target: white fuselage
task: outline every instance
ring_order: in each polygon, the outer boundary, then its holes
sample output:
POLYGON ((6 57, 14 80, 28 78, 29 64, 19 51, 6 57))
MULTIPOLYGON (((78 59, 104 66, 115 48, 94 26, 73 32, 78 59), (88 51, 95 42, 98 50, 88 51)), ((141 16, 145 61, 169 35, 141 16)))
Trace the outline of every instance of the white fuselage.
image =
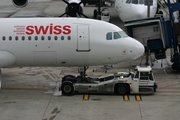
POLYGON ((136 40, 130 37, 125 37, 114 39, 114 33, 119 31, 123 32, 120 28, 112 24, 105 22, 96 20, 79 18, 1 18, 0 21, 0 68, 5 67, 28 66, 88 66, 97 65, 112 64, 127 61, 133 60, 141 56, 144 52, 144 48, 142 44, 136 40), (112 33, 112 40, 107 40, 107 33, 112 33))
MULTIPOLYGON (((144 0, 115 0, 115 8, 120 18, 123 22, 129 20, 137 19, 146 18, 148 17, 148 6, 146 5, 144 5, 144 0)), ((153 2, 151 6, 150 7, 150 13, 149 17, 153 17, 155 15, 157 8, 157 0, 153 0, 153 2)))

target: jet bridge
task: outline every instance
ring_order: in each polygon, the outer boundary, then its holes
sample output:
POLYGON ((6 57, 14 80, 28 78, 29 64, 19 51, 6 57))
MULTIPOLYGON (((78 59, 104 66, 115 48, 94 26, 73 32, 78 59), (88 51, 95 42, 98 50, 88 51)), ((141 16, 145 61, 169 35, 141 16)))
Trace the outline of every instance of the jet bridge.
POLYGON ((169 24, 167 20, 166 22, 162 17, 154 17, 150 18, 140 19, 137 20, 125 21, 125 26, 127 29, 127 31, 128 35, 138 40, 145 46, 146 50, 147 51, 154 52, 156 60, 157 59, 162 59, 166 58, 165 52, 167 48, 169 48, 172 46, 171 43, 168 38, 169 38, 170 35, 169 34, 165 34, 167 29, 168 29, 166 25, 169 24))
POLYGON ((166 54, 165 51, 170 48, 170 49, 174 49, 173 50, 171 57, 171 61, 173 62, 172 67, 175 70, 180 71, 180 58, 179 54, 180 48, 180 18, 179 16, 177 17, 173 15, 174 12, 180 10, 180 3, 178 2, 172 4, 171 5, 169 0, 168 0, 168 3, 165 3, 168 5, 169 11, 169 18, 161 16, 149 18, 126 21, 125 22, 125 26, 127 30, 128 35, 140 41, 145 47, 147 51, 154 52, 156 60, 157 59, 162 59, 166 58, 166 54), (178 23, 177 21, 178 18, 178 23))

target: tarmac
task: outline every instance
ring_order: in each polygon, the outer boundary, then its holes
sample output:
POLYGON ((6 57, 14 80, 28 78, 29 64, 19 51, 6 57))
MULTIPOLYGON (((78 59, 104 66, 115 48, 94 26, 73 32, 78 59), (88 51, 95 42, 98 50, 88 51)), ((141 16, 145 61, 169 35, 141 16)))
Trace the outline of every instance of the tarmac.
MULTIPOLYGON (((153 61, 153 72, 158 85, 158 88, 156 93, 149 95, 129 95, 126 100, 124 96, 120 96, 112 94, 77 94, 70 96, 66 96, 56 95, 54 91, 65 74, 77 74, 78 68, 76 67, 34 67, 12 68, 2 68, 2 87, 0 91, 0 120, 133 120, 179 120, 180 103, 180 73, 176 72, 171 69, 171 64, 168 51, 167 58, 161 61, 153 61)), ((58 16, 64 12, 65 4, 58 0, 32 0, 33 2, 28 4, 25 8, 17 8, 12 5, 11 1, 4 0, 0 0, 0 18, 9 17, 7 18, 16 17, 49 17, 58 16)), ((136 65, 145 65, 145 57, 142 57, 137 60, 131 62, 121 63, 112 66, 114 68, 108 67, 107 73, 104 72, 103 66, 91 66, 87 71, 88 76, 96 77, 120 71, 125 71, 132 68, 136 65)), ((117 25, 125 30, 122 21, 119 19, 117 14, 113 7, 108 7, 112 17, 112 23, 117 25)), ((84 13, 88 16, 92 18, 95 6, 89 5, 84 8, 85 9, 84 13)), ((149 61, 150 65, 151 61, 149 61)))

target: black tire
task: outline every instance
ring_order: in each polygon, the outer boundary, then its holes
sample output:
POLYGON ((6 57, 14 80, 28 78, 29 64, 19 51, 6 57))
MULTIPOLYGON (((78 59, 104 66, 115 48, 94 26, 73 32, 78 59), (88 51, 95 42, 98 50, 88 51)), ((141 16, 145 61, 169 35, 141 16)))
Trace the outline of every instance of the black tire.
POLYGON ((61 89, 63 94, 68 95, 70 95, 74 92, 74 88, 72 83, 71 83, 65 82, 67 83, 62 83, 61 89))
POLYGON ((63 81, 67 81, 70 80, 68 81, 75 79, 75 76, 71 75, 67 75, 63 77, 63 81))
POLYGON ((130 93, 130 87, 129 89, 128 85, 124 84, 120 84, 116 86, 115 89, 115 93, 119 95, 126 95, 130 93))
POLYGON ((157 86, 156 82, 155 84, 154 82, 154 92, 156 92, 157 86))

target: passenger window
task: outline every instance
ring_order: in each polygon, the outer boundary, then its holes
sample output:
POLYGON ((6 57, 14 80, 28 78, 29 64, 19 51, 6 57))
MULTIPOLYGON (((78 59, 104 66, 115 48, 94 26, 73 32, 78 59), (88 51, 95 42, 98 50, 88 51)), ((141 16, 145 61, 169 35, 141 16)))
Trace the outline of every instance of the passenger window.
POLYGON ((18 36, 16 36, 15 38, 16 42, 18 40, 18 36))
POLYGON ((9 38, 10 42, 12 39, 12 37, 10 35, 9 38))
POLYGON ((6 39, 5 35, 4 37, 3 35, 2 40, 5 41, 6 39))
POLYGON ((64 40, 64 36, 61 36, 61 40, 64 40))
POLYGON ((44 40, 44 36, 41 36, 41 40, 44 40))
POLYGON ((117 39, 121 38, 120 34, 118 32, 114 32, 114 39, 117 39))
POLYGON ((51 36, 48 36, 48 40, 51 40, 51 36))
POLYGON ((22 38, 23 42, 25 39, 25 37, 23 35, 22 38))
POLYGON ((71 40, 71 36, 67 36, 69 37, 66 39, 71 40))
POLYGON ((106 39, 108 40, 112 40, 112 32, 108 32, 106 35, 106 39))
POLYGON ((54 40, 57 40, 59 38, 56 36, 55 35, 54 40))
POLYGON ((37 41, 38 40, 38 36, 35 36, 35 40, 37 41))
POLYGON ((28 40, 30 41, 31 40, 31 36, 28 36, 28 40))

